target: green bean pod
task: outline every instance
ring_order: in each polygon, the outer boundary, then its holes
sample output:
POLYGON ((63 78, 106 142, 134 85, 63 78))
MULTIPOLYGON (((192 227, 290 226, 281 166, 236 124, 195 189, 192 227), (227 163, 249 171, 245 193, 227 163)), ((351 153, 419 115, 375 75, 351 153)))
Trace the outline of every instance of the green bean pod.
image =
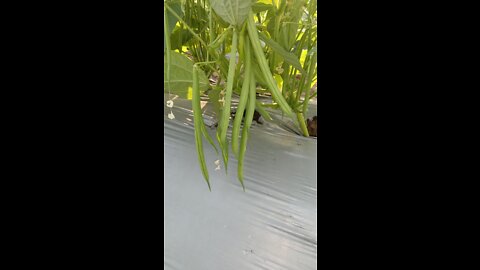
POLYGON ((192 106, 194 115, 194 131, 196 147, 198 158, 203 176, 208 185, 209 190, 211 191, 211 186, 210 186, 208 170, 206 164, 205 158, 203 150, 202 136, 202 132, 203 118, 200 103, 200 94, 198 74, 198 70, 195 64, 193 68, 192 106))
POLYGON ((232 150, 234 154, 238 156, 238 148, 240 129, 241 124, 243 116, 248 99, 250 88, 250 82, 252 74, 251 65, 251 51, 249 42, 247 37, 245 37, 245 42, 246 46, 244 47, 245 57, 245 76, 241 92, 239 103, 235 115, 232 132, 232 150))
POLYGON ((224 104, 220 122, 219 127, 217 131, 217 139, 219 140, 220 146, 222 150, 222 155, 224 160, 225 168, 227 171, 228 161, 228 147, 227 136, 226 138, 228 128, 231 109, 231 103, 234 81, 235 70, 236 62, 236 56, 238 44, 238 32, 234 27, 233 32, 233 37, 230 55, 231 55, 229 63, 228 73, 227 78, 227 87, 224 100, 224 104))
POLYGON ((267 85, 271 92, 274 99, 278 104, 284 113, 285 112, 288 116, 292 117, 293 113, 289 105, 283 96, 278 88, 277 84, 272 75, 263 51, 261 46, 258 34, 253 17, 253 13, 251 11, 247 21, 247 26, 248 32, 254 53, 259 64, 259 66, 266 80, 267 85))
POLYGON ((250 82, 248 102, 247 106, 244 126, 242 131, 242 135, 239 155, 238 168, 238 178, 242 186, 245 192, 244 180, 243 175, 243 166, 249 132, 250 127, 252 122, 255 110, 256 100, 256 85, 253 74, 251 74, 251 78, 250 82))

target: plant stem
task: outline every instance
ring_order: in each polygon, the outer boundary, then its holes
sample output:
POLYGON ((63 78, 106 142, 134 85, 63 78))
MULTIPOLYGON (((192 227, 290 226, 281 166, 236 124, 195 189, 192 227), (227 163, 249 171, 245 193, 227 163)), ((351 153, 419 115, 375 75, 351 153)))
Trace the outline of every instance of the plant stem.
POLYGON ((305 119, 302 112, 297 112, 296 115, 297 115, 297 119, 299 123, 299 125, 303 134, 303 136, 308 137, 309 137, 309 133, 307 128, 305 119))
MULTIPOLYGON (((169 94, 169 98, 171 98, 170 95, 171 86, 170 81, 170 76, 171 54, 170 34, 169 31, 169 25, 167 13, 167 9, 164 9, 164 27, 166 43, 166 50, 167 70, 167 82, 169 94)), ((167 8, 169 7, 167 6, 166 6, 167 8)))

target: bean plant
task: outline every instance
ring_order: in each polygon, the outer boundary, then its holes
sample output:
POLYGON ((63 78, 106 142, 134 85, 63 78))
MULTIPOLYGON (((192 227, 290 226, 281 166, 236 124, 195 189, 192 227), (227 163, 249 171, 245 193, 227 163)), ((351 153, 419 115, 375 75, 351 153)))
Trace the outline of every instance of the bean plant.
POLYGON ((164 4, 164 40, 165 66, 164 87, 166 92, 191 99, 194 118, 194 126, 195 140, 199 163, 204 177, 210 190, 209 176, 203 151, 203 137, 218 151, 205 126, 200 105, 200 96, 208 96, 216 111, 219 123, 216 132, 216 138, 221 151, 224 167, 227 173, 230 145, 234 155, 238 158, 238 178, 244 190, 243 163, 248 142, 249 130, 256 110, 267 120, 272 120, 266 108, 277 109, 296 122, 300 133, 304 136, 309 136, 306 124, 306 116, 309 100, 316 96, 317 65, 317 49, 316 0, 166 0, 164 4), (238 103, 232 124, 230 118, 232 109, 232 100, 234 96, 238 97, 238 103), (271 96, 271 102, 261 102, 256 98, 259 94, 271 96), (231 123, 232 131, 231 142, 228 141, 227 133, 231 123), (212 77, 216 78, 213 84, 208 80, 212 77))

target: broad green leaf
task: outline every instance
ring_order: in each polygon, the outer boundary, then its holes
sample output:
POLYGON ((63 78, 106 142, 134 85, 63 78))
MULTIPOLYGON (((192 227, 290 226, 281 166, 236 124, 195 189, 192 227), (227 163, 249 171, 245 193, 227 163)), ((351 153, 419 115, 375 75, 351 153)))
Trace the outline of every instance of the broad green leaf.
POLYGON ((218 23, 221 27, 226 28, 230 27, 229 26, 229 23, 223 20, 221 16, 220 16, 215 12, 213 12, 214 16, 212 17, 214 17, 214 21, 218 23))
POLYGON ((263 33, 259 32, 259 38, 263 41, 271 48, 277 53, 284 58, 285 61, 290 64, 302 73, 305 73, 304 69, 303 69, 299 60, 296 56, 296 55, 290 52, 286 51, 283 47, 273 40, 265 36, 263 33))
POLYGON ((211 0, 211 5, 215 12, 224 20, 232 25, 236 26, 240 26, 245 20, 248 16, 251 9, 252 2, 247 0, 211 0))
MULTIPOLYGON (((170 92, 172 94, 178 95, 183 98, 188 98, 188 89, 192 87, 193 81, 193 62, 185 56, 173 51, 171 53, 171 66, 170 83, 171 87, 170 92)), ((199 72, 199 87, 201 91, 205 91, 208 87, 208 80, 206 76, 203 72, 199 72)), ((166 65, 166 59, 164 59, 164 92, 168 94, 168 86, 166 78, 167 78, 166 74, 167 70, 166 65)))

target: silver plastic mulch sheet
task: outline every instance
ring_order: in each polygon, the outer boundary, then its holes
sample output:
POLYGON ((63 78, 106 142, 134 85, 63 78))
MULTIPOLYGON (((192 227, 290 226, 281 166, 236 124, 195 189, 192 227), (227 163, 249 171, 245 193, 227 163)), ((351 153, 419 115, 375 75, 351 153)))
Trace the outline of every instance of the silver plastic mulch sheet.
MULTIPOLYGON (((277 123, 252 124, 244 166, 244 172, 246 191, 243 191, 237 179, 237 161, 231 154, 227 176, 221 162, 222 170, 216 170, 215 160, 222 160, 205 140, 204 147, 212 188, 211 193, 204 180, 198 164, 194 141, 193 122, 190 101, 175 99, 172 111, 176 118, 172 120, 167 117, 170 108, 165 107, 164 126, 164 191, 164 268, 172 270, 203 270, 296 269, 301 270, 316 269, 317 259, 317 165, 316 139, 300 137, 277 123)), ((214 126, 214 120, 207 104, 203 108, 205 112, 205 123, 214 126)), ((212 127, 210 133, 214 139, 215 131, 212 127)), ((276 115, 275 119, 281 119, 281 115, 276 115)), ((282 122, 284 126, 289 122, 282 122)))

